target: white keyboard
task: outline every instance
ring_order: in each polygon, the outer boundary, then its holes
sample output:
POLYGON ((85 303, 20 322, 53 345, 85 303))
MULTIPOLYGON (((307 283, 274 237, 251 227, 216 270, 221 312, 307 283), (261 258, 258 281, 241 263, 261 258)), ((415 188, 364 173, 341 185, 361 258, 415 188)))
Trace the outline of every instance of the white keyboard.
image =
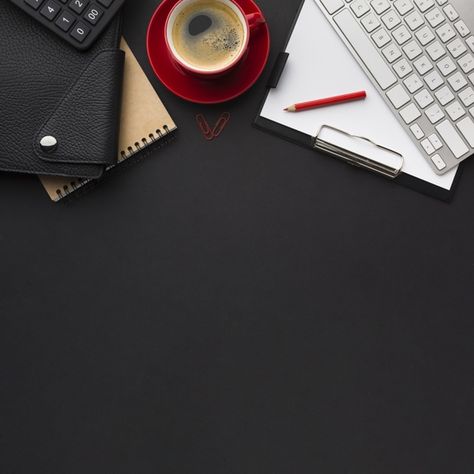
POLYGON ((471 32, 474 0, 315 0, 331 23, 367 73, 396 116, 418 146, 436 173, 443 174, 474 153, 474 36, 471 32))

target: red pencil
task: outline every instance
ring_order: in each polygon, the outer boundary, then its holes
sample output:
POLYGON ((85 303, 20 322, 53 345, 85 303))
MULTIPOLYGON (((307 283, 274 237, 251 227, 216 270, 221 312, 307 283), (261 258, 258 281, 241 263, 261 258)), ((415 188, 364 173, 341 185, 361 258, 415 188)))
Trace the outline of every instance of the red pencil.
POLYGON ((365 91, 356 92, 317 100, 294 104, 284 109, 285 111, 292 112, 297 112, 325 106, 343 103, 357 100, 361 100, 365 99, 367 95, 365 91))

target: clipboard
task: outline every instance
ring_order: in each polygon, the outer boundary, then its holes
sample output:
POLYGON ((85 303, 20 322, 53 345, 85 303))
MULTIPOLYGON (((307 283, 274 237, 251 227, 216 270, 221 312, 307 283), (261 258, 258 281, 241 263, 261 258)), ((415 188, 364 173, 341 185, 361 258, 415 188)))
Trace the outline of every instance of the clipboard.
POLYGON ((462 165, 442 176, 436 175, 398 121, 355 59, 329 23, 314 0, 302 0, 283 52, 278 55, 267 85, 267 90, 254 125, 258 128, 305 147, 325 154, 437 199, 445 201, 451 201, 462 173, 462 165), (284 112, 283 108, 292 103, 349 92, 352 90, 366 90, 369 96, 366 100, 303 112, 297 114, 284 112), (339 86, 344 90, 332 89, 339 86))

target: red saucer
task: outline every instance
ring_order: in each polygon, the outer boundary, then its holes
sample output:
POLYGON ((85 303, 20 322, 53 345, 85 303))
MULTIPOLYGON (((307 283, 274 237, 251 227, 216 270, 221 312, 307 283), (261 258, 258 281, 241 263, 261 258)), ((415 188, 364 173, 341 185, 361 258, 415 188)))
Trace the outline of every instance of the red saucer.
MULTIPOLYGON (((171 60, 165 44, 165 25, 169 12, 179 0, 164 0, 155 12, 149 24, 147 36, 147 50, 150 63, 155 73, 164 85, 177 96, 192 102, 204 104, 215 104, 232 100, 247 91, 258 79, 262 73, 267 62, 270 50, 270 35, 267 23, 263 25, 253 32, 247 56, 241 62, 234 71, 220 78, 203 80, 186 74, 178 69, 171 60)), ((258 6, 251 0, 237 0, 246 14, 261 12, 258 6)))

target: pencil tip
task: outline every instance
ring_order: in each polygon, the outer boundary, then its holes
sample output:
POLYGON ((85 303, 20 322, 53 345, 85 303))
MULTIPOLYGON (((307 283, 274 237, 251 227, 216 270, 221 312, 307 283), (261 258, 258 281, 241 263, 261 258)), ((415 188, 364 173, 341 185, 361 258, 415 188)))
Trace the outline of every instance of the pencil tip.
POLYGON ((285 108, 284 111, 288 111, 289 109, 290 108, 285 108))

